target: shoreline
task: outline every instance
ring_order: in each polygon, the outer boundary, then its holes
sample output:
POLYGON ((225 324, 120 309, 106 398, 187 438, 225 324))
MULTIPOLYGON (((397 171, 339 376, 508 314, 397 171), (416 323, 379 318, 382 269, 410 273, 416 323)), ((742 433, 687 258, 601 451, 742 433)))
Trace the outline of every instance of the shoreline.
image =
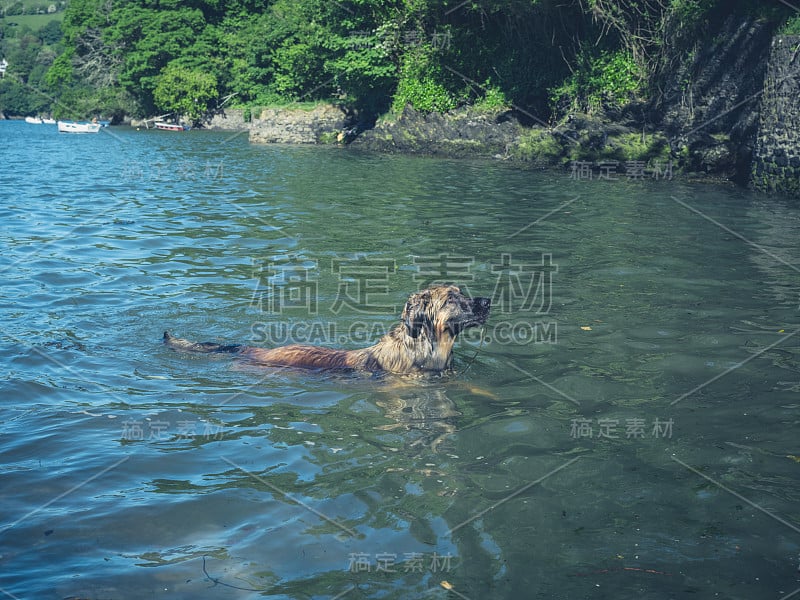
POLYGON ((262 110, 257 118, 246 121, 244 109, 227 109, 202 124, 205 129, 223 131, 247 131, 250 143, 332 145, 385 154, 400 154, 462 159, 500 160, 524 169, 542 169, 566 174, 576 180, 629 179, 682 179, 723 183, 739 183, 744 174, 736 171, 735 150, 728 141, 709 136, 703 144, 694 143, 691 148, 676 139, 670 139, 664 130, 641 131, 606 117, 575 115, 566 123, 556 127, 525 126, 514 109, 479 110, 469 107, 444 113, 421 113, 408 107, 399 115, 384 115, 371 127, 365 127, 338 105, 320 103, 312 108, 270 108, 262 110))
POLYGON ((373 123, 365 123, 335 104, 320 104, 311 108, 293 107, 261 109, 256 119, 245 119, 245 111, 229 109, 209 120, 208 128, 247 130, 252 143, 317 143, 338 144, 384 153, 421 154, 454 158, 506 159, 523 167, 566 170, 581 180, 628 173, 633 178, 675 176, 691 179, 722 181, 765 192, 800 197, 800 61, 795 61, 800 35, 776 35, 767 22, 753 18, 738 20, 732 16, 724 19, 717 36, 703 40, 697 51, 683 57, 663 79, 658 90, 648 102, 629 99, 626 105, 588 114, 575 110, 550 127, 526 110, 515 107, 484 109, 465 107, 445 113, 422 113, 407 107, 399 114, 382 115, 373 123))
MULTIPOLYGON (((673 180, 733 185, 755 189, 747 177, 755 164, 754 156, 747 163, 745 172, 738 171, 730 141, 712 135, 704 136, 705 143, 680 146, 680 140, 668 138, 664 130, 641 131, 604 116, 573 115, 566 123, 550 128, 523 125, 514 109, 479 110, 469 107, 443 113, 421 113, 408 107, 399 115, 383 115, 370 127, 366 127, 341 107, 330 103, 319 103, 308 108, 275 107, 262 109, 256 118, 246 119, 246 109, 226 109, 203 122, 200 128, 212 131, 247 132, 250 143, 270 144, 326 145, 372 153, 413 155, 457 159, 501 161, 520 169, 536 169, 552 172, 578 181, 609 180, 673 180), (691 168, 703 164, 703 169, 691 168)), ((135 127, 145 120, 125 119, 119 124, 135 127)), ((23 121, 25 117, 10 117, 8 121, 23 121)))

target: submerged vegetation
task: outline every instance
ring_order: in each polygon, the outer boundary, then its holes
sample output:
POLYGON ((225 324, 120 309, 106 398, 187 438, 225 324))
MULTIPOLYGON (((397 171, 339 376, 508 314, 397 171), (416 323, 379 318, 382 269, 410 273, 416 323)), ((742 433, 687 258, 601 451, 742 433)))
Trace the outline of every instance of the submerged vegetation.
POLYGON ((785 6, 739 0, 340 0, 70 0, 62 20, 38 28, 0 20, 0 54, 10 65, 0 85, 0 110, 17 115, 47 112, 57 116, 182 114, 195 119, 225 103, 247 109, 299 101, 332 100, 368 118, 409 105, 420 111, 446 111, 469 103, 493 109, 511 105, 553 121, 571 112, 593 113, 652 98, 677 58, 691 53, 698 39, 733 11, 772 20, 788 32, 800 30, 798 18, 785 6))

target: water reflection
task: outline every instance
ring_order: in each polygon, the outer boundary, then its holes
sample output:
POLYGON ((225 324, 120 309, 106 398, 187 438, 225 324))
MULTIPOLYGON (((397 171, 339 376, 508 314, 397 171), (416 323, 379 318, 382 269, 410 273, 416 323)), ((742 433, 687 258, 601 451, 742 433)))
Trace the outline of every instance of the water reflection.
POLYGON ((376 403, 383 409, 384 415, 396 422, 379 428, 388 431, 404 430, 418 433, 417 439, 409 438, 409 446, 424 446, 436 451, 439 445, 457 430, 457 423, 460 413, 444 387, 422 387, 412 384, 396 385, 393 389, 378 393, 376 403))

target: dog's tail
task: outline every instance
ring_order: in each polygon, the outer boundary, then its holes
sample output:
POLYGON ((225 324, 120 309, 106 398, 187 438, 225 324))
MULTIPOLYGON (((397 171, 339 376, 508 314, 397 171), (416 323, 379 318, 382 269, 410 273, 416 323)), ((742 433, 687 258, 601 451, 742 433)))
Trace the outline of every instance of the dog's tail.
POLYGON ((168 331, 164 331, 163 343, 174 350, 186 352, 207 353, 240 353, 245 346, 239 344, 231 345, 223 345, 210 342, 205 342, 199 343, 172 336, 168 331))

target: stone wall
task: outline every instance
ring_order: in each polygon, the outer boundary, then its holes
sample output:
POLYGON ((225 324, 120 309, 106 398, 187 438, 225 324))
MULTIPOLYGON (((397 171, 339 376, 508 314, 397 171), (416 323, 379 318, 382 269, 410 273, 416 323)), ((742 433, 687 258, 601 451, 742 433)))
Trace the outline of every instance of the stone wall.
POLYGON ((775 23, 753 17, 746 18, 737 14, 726 17, 709 29, 707 36, 698 39, 694 51, 684 56, 663 73, 663 81, 658 82, 661 93, 646 120, 665 133, 675 153, 684 155, 685 169, 691 172, 723 176, 743 185, 748 183, 753 150, 758 126, 758 106, 769 56, 769 46, 774 33, 775 23))
POLYGON ((768 68, 761 103, 759 127, 752 167, 752 183, 755 188, 764 191, 775 191, 800 196, 800 59, 800 36, 779 36, 773 38, 768 68))

